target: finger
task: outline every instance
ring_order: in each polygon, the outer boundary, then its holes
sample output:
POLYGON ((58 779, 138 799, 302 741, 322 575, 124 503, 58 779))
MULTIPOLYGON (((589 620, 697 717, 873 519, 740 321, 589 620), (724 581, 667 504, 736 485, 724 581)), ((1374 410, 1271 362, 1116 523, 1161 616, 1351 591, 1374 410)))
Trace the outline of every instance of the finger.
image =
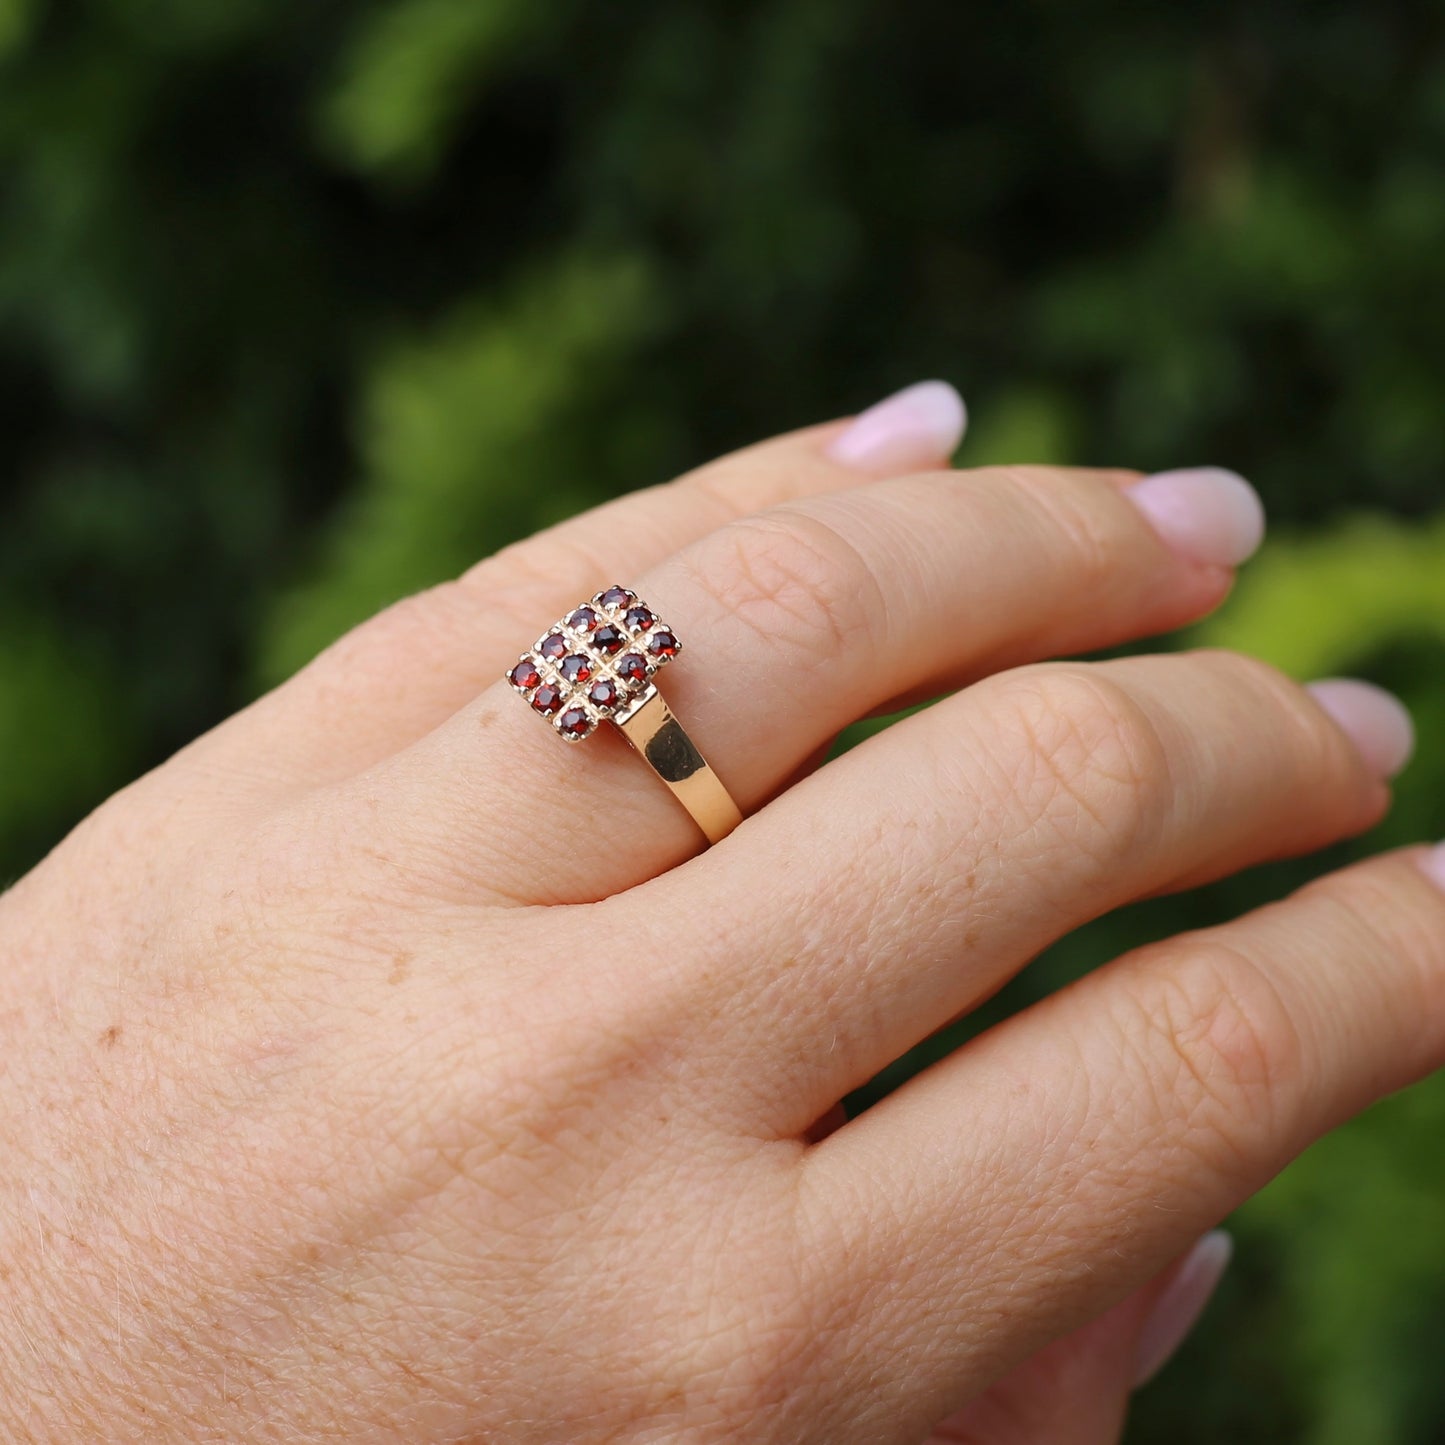
MULTIPOLYGON (((786 505, 716 530, 638 578, 637 588, 689 648, 665 674, 668 701, 746 814, 843 726, 885 700, 913 690, 937 692, 1021 659, 1099 646, 1179 625, 1216 605, 1231 583, 1228 567, 1187 557, 1167 544, 1121 485, 1127 476, 1040 468, 1010 468, 895 478, 786 505)), ((654 875, 698 849, 698 828, 609 726, 576 747, 559 747, 555 732, 502 681, 398 761, 402 809, 416 809, 416 834, 500 891, 520 897, 541 886, 544 902, 595 900, 654 875), (577 817, 607 820, 603 827, 578 827, 577 817)), ((1226 509, 1259 505, 1237 477, 1215 487, 1205 504, 1226 509)))
MULTIPOLYGON (((650 968, 645 986, 698 1043, 698 1060, 729 1053, 744 1087, 736 1098, 753 1127, 788 1135, 955 1016, 975 1006, 1049 943, 1103 912, 1145 895, 1231 873, 1251 863, 1312 850, 1373 825, 1387 805, 1389 791, 1359 745, 1373 724, 1406 730, 1385 762, 1398 767, 1409 747, 1408 719, 1392 697, 1362 684, 1334 685, 1320 699, 1262 662, 1227 652, 1199 652, 1021 668, 985 681, 870 738, 770 805, 731 846, 641 888, 632 913, 683 921, 692 938, 723 939, 727 958, 671 977, 650 968), (1340 709, 1355 742, 1325 707, 1340 709)), ((698 945, 659 951, 694 961, 698 945)))
POLYGON ((1229 1260, 1232 1246, 1229 1235, 1213 1230, 1170 1267, 1108 1312, 1030 1356, 961 1410, 936 1426, 928 1445, 1115 1445, 1122 1433, 1130 1392, 1167 1362, 1202 1314, 1229 1260))
POLYGON ((431 729, 496 679, 538 624, 596 590, 599 578, 636 574, 719 526, 784 501, 857 485, 871 478, 946 464, 962 437, 966 416, 957 392, 942 382, 925 382, 892 396, 853 420, 816 426, 745 448, 670 482, 624 495, 502 549, 457 578, 400 601, 341 638, 286 684, 255 705, 228 731, 246 754, 264 757, 269 775, 285 780, 318 781, 347 776, 431 729))
POLYGON ((1428 876, 1418 849, 1343 870, 1240 920, 1132 952, 978 1038, 812 1148, 805 1158, 801 1207, 816 1256, 832 1264, 820 1306, 837 1319, 845 1298, 851 1324, 830 1341, 829 1369, 870 1401, 927 1400, 941 1415, 952 1400, 968 1398, 1040 1344, 1124 1296, 1202 1230, 1259 1188, 1316 1137, 1384 1095, 1445 1063, 1445 857, 1436 854, 1437 880, 1428 876))

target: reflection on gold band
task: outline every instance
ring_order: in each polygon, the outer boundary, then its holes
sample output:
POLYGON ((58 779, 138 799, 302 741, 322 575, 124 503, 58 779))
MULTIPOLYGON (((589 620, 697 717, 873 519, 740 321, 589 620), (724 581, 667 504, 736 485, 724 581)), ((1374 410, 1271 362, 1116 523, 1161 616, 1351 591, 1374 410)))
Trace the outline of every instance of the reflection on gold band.
POLYGON ((615 719, 624 736, 682 803, 712 844, 724 837, 743 820, 738 806, 692 742, 656 688, 652 687, 626 714, 615 719))

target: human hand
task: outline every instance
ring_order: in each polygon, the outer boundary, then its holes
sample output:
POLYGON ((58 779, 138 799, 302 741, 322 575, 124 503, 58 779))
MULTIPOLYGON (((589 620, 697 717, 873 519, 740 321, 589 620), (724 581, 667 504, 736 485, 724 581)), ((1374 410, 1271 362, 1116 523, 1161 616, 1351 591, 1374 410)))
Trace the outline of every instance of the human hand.
POLYGON ((1306 690, 1244 657, 1198 653, 1077 664, 1039 661, 1177 627, 1216 606, 1258 534, 1250 493, 1227 475, 941 469, 958 436, 948 394, 927 388, 863 418, 782 437, 523 541, 351 632, 293 679, 109 801, 0 901, 4 1064, 0 1435, 21 1441, 917 1442, 1094 1445, 1117 1438, 1129 1388, 1181 1308, 1171 1262, 1324 1129, 1445 1059, 1445 862, 1418 849, 1370 860, 1241 920, 1133 952, 983 1035, 841 1128, 835 1102, 947 1020, 974 1007, 1050 941, 1110 907, 1354 834, 1380 818, 1409 734, 1397 704, 1360 684, 1306 690), (688 649, 661 679, 669 700, 749 816, 714 848, 613 731, 564 747, 497 678, 547 621, 620 578, 675 624, 688 649), (836 731, 859 716, 960 689, 822 767, 836 731))

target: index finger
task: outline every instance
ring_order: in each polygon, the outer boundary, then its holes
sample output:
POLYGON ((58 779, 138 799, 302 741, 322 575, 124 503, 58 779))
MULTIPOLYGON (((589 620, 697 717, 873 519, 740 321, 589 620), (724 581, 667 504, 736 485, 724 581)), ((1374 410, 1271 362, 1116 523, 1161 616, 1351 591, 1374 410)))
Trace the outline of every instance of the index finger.
POLYGON ((947 464, 964 431, 967 414, 957 393, 943 382, 924 382, 891 396, 858 416, 794 431, 728 454, 673 480, 624 494, 505 547, 459 576, 397 601, 337 639, 292 678, 199 741, 194 756, 214 770, 229 748, 244 776, 254 770, 253 757, 265 755, 268 778, 282 791, 351 776, 430 731, 487 686, 516 655, 519 637, 531 636, 539 619, 555 615, 619 576, 634 576, 717 528, 775 504, 947 464))

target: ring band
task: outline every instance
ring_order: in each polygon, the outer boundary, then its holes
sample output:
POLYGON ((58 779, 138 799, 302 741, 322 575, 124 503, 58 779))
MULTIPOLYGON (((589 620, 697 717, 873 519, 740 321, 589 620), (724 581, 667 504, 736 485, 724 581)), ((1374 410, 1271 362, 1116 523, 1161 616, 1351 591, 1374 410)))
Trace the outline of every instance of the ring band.
POLYGON ((505 674, 507 682, 567 742, 577 742, 590 735, 603 720, 613 722, 634 749, 672 791, 712 844, 724 837, 742 820, 740 809, 668 707, 654 680, 656 672, 682 650, 680 640, 630 589, 613 584, 560 619, 505 674))

